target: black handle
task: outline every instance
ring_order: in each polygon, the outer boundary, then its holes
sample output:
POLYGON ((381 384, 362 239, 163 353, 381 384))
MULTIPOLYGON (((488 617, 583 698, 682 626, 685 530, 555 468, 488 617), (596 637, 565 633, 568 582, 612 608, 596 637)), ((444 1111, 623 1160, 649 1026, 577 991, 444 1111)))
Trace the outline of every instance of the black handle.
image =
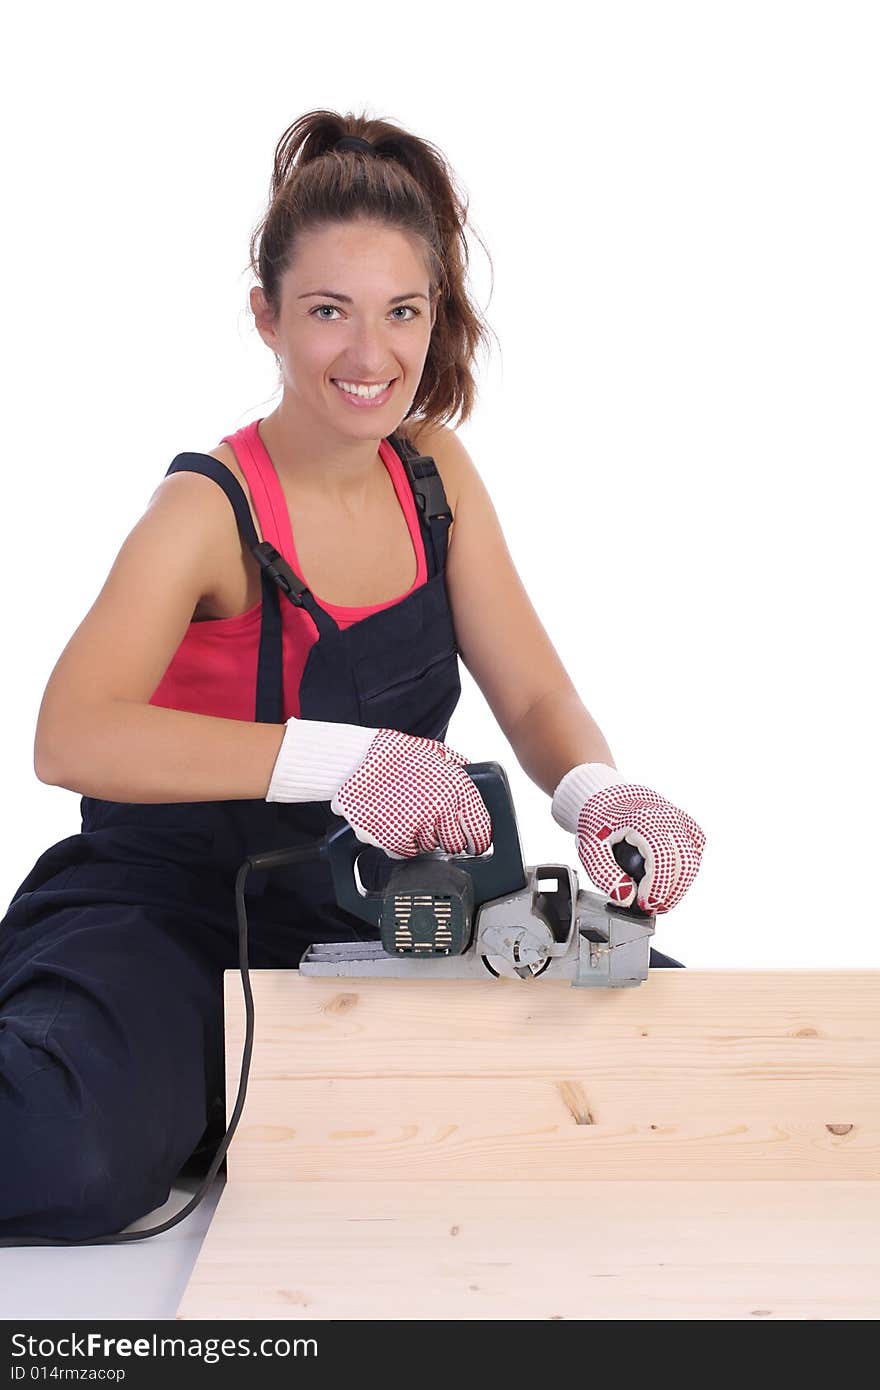
MULTIPOLYGON (((450 862, 468 873, 472 880, 475 910, 484 902, 516 892, 525 887, 526 876, 509 783, 503 767, 497 762, 470 763, 463 769, 475 784, 488 810, 492 824, 492 839, 490 850, 483 856, 458 855, 450 857, 450 862)), ((348 822, 344 820, 337 830, 328 832, 326 850, 332 872, 337 903, 346 911, 378 927, 383 894, 375 892, 360 893, 354 875, 356 861, 368 846, 358 839, 348 822)), ((413 863, 421 859, 437 859, 437 853, 414 856, 400 862, 413 863)))
POLYGON ((632 904, 626 908, 620 908, 614 903, 615 910, 624 911, 639 917, 650 917, 652 913, 643 911, 638 905, 638 887, 645 873, 645 862, 643 857, 635 846, 624 839, 617 842, 612 848, 612 852, 616 861, 621 869, 632 877, 636 884, 637 892, 632 904))

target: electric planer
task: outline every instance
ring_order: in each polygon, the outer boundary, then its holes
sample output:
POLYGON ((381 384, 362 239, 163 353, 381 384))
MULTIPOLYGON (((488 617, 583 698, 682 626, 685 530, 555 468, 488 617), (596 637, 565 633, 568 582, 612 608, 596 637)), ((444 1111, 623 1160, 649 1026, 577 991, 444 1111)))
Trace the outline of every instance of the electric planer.
MULTIPOLYGON (((338 906, 378 929, 379 940, 311 944, 298 964, 302 976, 458 978, 564 979, 579 987, 629 987, 647 979, 655 917, 633 905, 625 909, 597 893, 578 888, 577 873, 566 865, 544 863, 530 868, 524 865, 508 779, 500 763, 470 763, 464 768, 479 790, 492 819, 493 843, 483 856, 449 856, 439 850, 397 861, 380 891, 365 890, 358 868, 359 857, 370 848, 357 838, 347 821, 327 834, 321 853, 330 863, 338 906)), ((644 858, 624 839, 611 848, 618 865, 639 884, 645 872, 644 858)))

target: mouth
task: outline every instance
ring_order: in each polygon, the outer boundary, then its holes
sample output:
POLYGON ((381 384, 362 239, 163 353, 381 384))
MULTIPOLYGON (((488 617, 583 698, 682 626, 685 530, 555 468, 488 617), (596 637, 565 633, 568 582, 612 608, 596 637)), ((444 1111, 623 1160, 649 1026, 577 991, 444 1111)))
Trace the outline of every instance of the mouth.
POLYGON ((378 392, 375 388, 382 385, 382 382, 372 383, 362 383, 346 382, 345 387, 339 383, 344 379, 330 379, 339 393, 353 408, 374 408, 385 404, 391 397, 397 377, 389 379, 386 388, 378 392), (356 390, 349 389, 355 386, 359 388, 356 390))

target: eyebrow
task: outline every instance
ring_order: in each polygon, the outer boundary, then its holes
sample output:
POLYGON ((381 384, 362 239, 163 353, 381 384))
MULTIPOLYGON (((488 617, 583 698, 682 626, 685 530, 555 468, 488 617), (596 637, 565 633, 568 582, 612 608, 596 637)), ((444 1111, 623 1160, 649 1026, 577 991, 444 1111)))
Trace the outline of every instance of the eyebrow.
MULTIPOLYGON (((321 289, 296 296, 300 298, 319 296, 335 299, 343 303, 352 304, 352 297, 336 292, 321 289)), ((392 297, 387 303, 396 304, 408 299, 419 298, 427 300, 427 296, 419 291, 392 297)))

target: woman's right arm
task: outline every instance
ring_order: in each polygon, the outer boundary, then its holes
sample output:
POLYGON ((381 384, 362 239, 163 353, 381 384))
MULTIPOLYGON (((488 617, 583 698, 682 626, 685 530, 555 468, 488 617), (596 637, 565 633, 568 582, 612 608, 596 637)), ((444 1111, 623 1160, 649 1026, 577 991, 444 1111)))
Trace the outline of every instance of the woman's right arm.
POLYGON ((345 816, 360 839, 401 858, 442 846, 448 853, 484 853, 491 840, 491 819, 476 786, 463 769, 468 760, 440 742, 399 731, 293 718, 279 725, 219 718, 148 704, 201 601, 214 593, 232 546, 241 547, 237 526, 223 491, 200 474, 180 473, 166 477, 120 551, 101 593, 63 652, 47 684, 39 714, 34 751, 35 772, 42 781, 104 800, 143 803, 255 799, 301 802, 329 800, 335 813, 345 816))
POLYGON ((62 653, 48 681, 39 712, 34 749, 34 769, 39 780, 101 799, 145 803, 265 798, 286 726, 240 721, 153 706, 148 704, 186 631, 198 602, 214 592, 232 549, 241 547, 234 515, 221 488, 200 474, 176 473, 163 479, 143 516, 123 544, 100 595, 62 653))

